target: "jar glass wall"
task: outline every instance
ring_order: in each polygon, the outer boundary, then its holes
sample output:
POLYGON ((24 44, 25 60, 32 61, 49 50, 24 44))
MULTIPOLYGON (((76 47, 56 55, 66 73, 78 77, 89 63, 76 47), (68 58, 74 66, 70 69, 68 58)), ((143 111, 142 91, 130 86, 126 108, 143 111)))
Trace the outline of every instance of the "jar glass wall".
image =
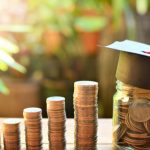
POLYGON ((125 84, 120 81, 117 81, 117 85, 116 87, 117 91, 114 96, 113 101, 114 99, 113 114, 113 143, 118 146, 128 148, 132 148, 138 150, 150 150, 150 90, 134 87, 130 85, 125 84))

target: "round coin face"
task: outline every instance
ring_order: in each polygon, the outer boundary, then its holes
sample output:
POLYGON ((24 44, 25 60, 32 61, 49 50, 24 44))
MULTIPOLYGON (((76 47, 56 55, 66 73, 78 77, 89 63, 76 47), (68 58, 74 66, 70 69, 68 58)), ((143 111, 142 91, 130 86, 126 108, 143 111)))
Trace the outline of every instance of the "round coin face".
POLYGON ((97 86, 99 84, 97 82, 93 81, 77 81, 73 84, 76 86, 97 86))
POLYGON ((19 124, 21 122, 20 119, 5 119, 3 123, 6 124, 10 125, 13 124, 11 125, 15 124, 19 124))
POLYGON ((65 101, 65 98, 60 96, 51 96, 53 97, 48 97, 47 99, 47 103, 49 101, 65 101))
POLYGON ((24 112, 29 113, 35 113, 42 112, 42 109, 40 108, 35 107, 32 107, 24 109, 24 112))
POLYGON ((150 119, 150 101, 148 100, 143 100, 142 99, 134 101, 130 107, 129 106, 129 111, 131 118, 135 121, 140 122, 144 122, 150 119))

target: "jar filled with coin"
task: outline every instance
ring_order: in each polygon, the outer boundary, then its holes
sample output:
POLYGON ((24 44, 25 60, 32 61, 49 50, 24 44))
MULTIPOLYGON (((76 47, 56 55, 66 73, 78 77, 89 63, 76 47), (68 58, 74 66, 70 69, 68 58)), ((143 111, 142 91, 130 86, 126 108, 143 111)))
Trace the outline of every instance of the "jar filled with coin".
POLYGON ((116 88, 117 92, 115 94, 113 98, 113 142, 115 146, 116 147, 121 149, 144 150, 150 150, 150 57, 146 55, 132 53, 126 52, 121 52, 119 58, 117 70, 116 74, 117 82, 116 88))
POLYGON ((150 90, 138 88, 130 85, 125 84, 120 81, 117 81, 117 91, 115 95, 114 96, 114 103, 113 124, 114 125, 113 132, 113 139, 115 144, 125 147, 131 147, 138 150, 149 150, 150 148, 150 90))

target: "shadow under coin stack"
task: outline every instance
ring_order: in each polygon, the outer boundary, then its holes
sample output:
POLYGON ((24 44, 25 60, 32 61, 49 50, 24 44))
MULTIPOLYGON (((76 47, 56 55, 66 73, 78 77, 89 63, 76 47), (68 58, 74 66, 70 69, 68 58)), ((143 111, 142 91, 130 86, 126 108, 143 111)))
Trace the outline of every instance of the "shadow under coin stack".
POLYGON ((93 81, 78 81, 74 83, 74 107, 75 113, 74 111, 75 119, 75 150, 94 150, 96 149, 97 139, 97 126, 98 112, 97 103, 98 87, 98 83, 93 81))
POLYGON ((20 121, 17 119, 6 119, 3 123, 3 133, 4 149, 7 150, 20 150, 20 131, 19 127, 20 121))
POLYGON ((42 110, 40 108, 32 107, 30 108, 28 108, 24 109, 23 113, 25 126, 26 144, 26 148, 29 150, 41 150, 42 148, 42 110))
POLYGON ((48 132, 49 144, 49 148, 52 150, 64 150, 66 146, 65 135, 65 123, 66 119, 65 106, 65 99, 64 97, 54 96, 55 97, 51 97, 47 98, 47 106, 48 122, 48 127, 49 131, 48 132))

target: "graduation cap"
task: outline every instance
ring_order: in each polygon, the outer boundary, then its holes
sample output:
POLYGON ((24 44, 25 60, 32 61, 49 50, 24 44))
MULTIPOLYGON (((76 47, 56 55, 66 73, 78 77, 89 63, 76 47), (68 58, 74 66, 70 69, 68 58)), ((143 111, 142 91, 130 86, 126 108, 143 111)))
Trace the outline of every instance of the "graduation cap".
POLYGON ((117 41, 107 46, 104 47, 109 48, 119 51, 120 51, 120 54, 117 69, 116 74, 116 78, 121 81, 127 84, 141 88, 148 89, 150 89, 150 45, 145 44, 133 41, 127 40, 123 41, 120 41, 122 42, 117 41))

